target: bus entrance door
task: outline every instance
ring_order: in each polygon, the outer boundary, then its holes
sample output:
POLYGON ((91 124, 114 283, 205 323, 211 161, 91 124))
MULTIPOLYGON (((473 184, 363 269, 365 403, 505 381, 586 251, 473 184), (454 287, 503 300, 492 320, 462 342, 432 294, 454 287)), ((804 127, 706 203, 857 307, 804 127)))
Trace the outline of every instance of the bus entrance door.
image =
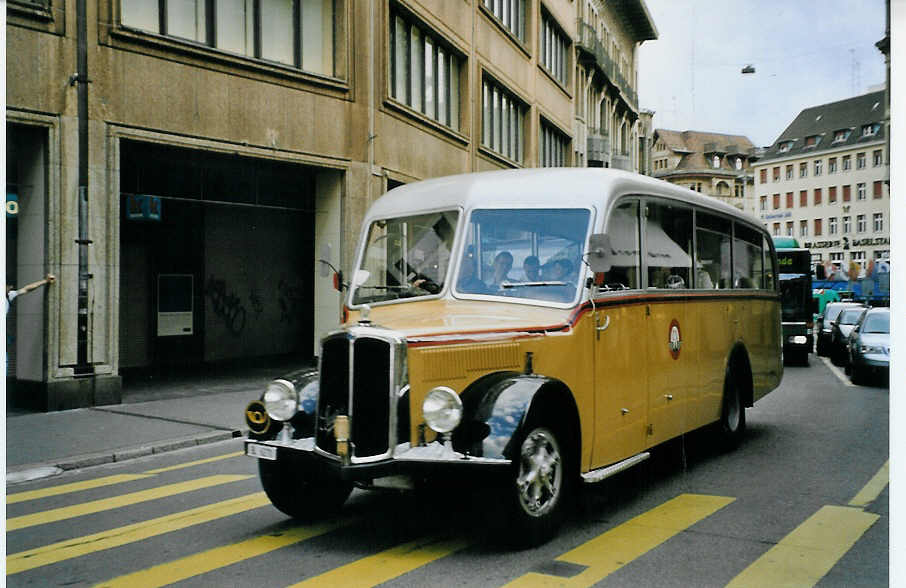
POLYGON ((648 375, 647 382, 648 411, 647 446, 655 445, 681 434, 686 430, 689 395, 690 374, 695 372, 695 361, 686 345, 687 336, 692 334, 685 319, 685 301, 672 301, 647 304, 647 329, 640 332, 647 333, 648 351, 646 370, 648 375))
POLYGON ((595 368, 595 431, 592 455, 592 467, 598 467, 616 462, 639 453, 644 449, 645 431, 648 421, 644 373, 646 369, 647 345, 646 337, 639 337, 645 326, 645 306, 637 304, 628 304, 601 308, 595 312, 594 358, 595 368))

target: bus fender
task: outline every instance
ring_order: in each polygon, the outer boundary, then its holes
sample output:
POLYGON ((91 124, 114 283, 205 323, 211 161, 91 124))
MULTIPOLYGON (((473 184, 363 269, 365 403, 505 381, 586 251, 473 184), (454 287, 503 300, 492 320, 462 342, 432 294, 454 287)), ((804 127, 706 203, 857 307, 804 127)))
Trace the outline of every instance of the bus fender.
POLYGON ((754 395, 752 370, 748 352, 745 346, 741 341, 737 341, 728 355, 725 370, 725 382, 730 381, 730 378, 734 378, 739 384, 742 395, 742 399, 743 406, 748 407, 754 406, 754 395))
POLYGON ((463 423, 453 434, 453 445, 456 450, 474 456, 511 459, 516 449, 511 447, 519 429, 526 424, 528 418, 535 410, 545 415, 559 407, 573 416, 562 427, 578 438, 578 421, 576 405, 568 388, 561 381, 541 375, 510 372, 501 372, 483 377, 472 384, 462 394, 464 414, 463 423))
MULTIPOLYGON (((296 438, 313 436, 315 431, 316 409, 319 390, 319 373, 317 369, 308 368, 289 373, 274 380, 283 384, 288 384, 293 386, 298 395, 297 413, 290 421, 296 438)), ((245 418, 249 431, 249 438, 261 440, 273 439, 283 427, 282 422, 272 420, 267 414, 264 404, 264 392, 262 392, 260 399, 252 402, 246 407, 245 418)))

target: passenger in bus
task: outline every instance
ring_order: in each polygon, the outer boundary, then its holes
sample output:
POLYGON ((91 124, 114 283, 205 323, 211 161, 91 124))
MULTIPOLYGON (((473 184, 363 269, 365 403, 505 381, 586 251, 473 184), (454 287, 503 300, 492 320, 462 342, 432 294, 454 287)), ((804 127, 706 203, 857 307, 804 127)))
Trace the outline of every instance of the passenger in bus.
POLYGON ((709 271, 705 269, 702 265, 699 265, 697 269, 696 276, 696 288, 701 289, 714 289, 714 284, 711 276, 709 271))
POLYGON ((523 263, 523 270, 526 281, 533 282, 541 280, 541 273, 540 262, 537 256, 531 255, 526 257, 523 263))
POLYGON ((501 284, 511 281, 508 274, 513 264, 513 257, 510 252, 505 250, 498 253, 494 260, 492 268, 493 273, 491 282, 487 285, 493 292, 501 288, 501 284))

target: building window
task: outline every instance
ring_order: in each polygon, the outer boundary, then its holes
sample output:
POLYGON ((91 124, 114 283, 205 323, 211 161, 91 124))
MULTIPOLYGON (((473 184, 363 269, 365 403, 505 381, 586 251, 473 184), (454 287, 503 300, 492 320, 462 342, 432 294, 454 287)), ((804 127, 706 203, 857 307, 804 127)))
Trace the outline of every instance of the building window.
POLYGON ((817 145, 820 141, 820 136, 818 135, 807 136, 805 142, 805 147, 813 147, 817 145))
POLYGON ((484 5, 497 19, 503 26, 521 41, 525 41, 526 20, 525 5, 525 0, 483 0, 484 5))
POLYGON ((830 260, 831 262, 835 262, 838 266, 842 264, 843 260, 843 253, 841 252, 834 252, 830 253, 830 260))
POLYGON ((835 157, 831 157, 828 161, 828 172, 829 174, 833 174, 837 172, 837 158, 835 157))
POLYGON ((714 155, 712 159, 712 164, 713 168, 719 168, 720 166, 720 157, 716 155, 714 155))
POLYGON ((780 194, 776 192, 773 196, 773 209, 776 209, 775 210, 780 208, 780 194))
POLYGON ((454 130, 460 130, 460 83, 463 58, 450 50, 448 46, 428 30, 395 12, 391 17, 390 40, 391 58, 390 95, 394 99, 454 130))
POLYGON ((864 169, 866 166, 866 154, 863 152, 857 154, 857 163, 856 168, 859 169, 864 169))
POLYGON ((800 193, 800 202, 799 206, 802 207, 807 207, 807 190, 801 190, 800 193))
POLYGON ((801 220, 800 223, 799 231, 799 235, 800 237, 804 237, 808 236, 808 225, 807 220, 801 220))
POLYGON ((787 221, 786 224, 786 236, 790 237, 794 236, 794 223, 791 221, 787 221))
POLYGON ((562 167, 567 165, 567 155, 570 141, 568 137, 561 132, 542 118, 540 126, 539 161, 540 167, 562 167))
POLYGON ((843 190, 842 201, 845 202, 849 202, 851 199, 851 194, 850 185, 845 185, 843 186, 843 190))
POLYGON ((873 151, 873 166, 876 167, 881 166, 883 162, 883 153, 881 149, 873 151))
POLYGON ((807 177, 807 163, 804 162, 799 164, 799 178, 803 178, 807 177))
POLYGON ((835 131, 834 135, 833 142, 836 143, 845 141, 850 135, 850 130, 846 129, 842 129, 844 130, 839 130, 835 131))
POLYGON ((862 233, 866 232, 867 228, 867 222, 866 215, 862 214, 857 215, 857 232, 862 233))
POLYGON ((760 171, 760 183, 762 184, 766 184, 767 182, 767 170, 768 169, 764 168, 758 171, 760 171))
POLYGON ((816 205, 820 205, 822 201, 822 189, 820 188, 815 188, 813 198, 815 206, 816 205))
POLYGON ((568 61, 570 43, 568 37, 560 30, 555 21, 542 10, 541 21, 540 50, 540 60, 543 67, 556 79, 563 85, 567 85, 569 68, 568 61))
POLYGON ((768 196, 764 195, 760 197, 760 210, 765 211, 767 208, 767 197, 768 196))
POLYGON ((822 219, 815 219, 814 222, 814 235, 817 236, 821 236, 822 234, 822 219))
POLYGON ((838 226, 837 219, 836 217, 830 217, 829 220, 829 235, 833 235, 837 234, 837 230, 838 226))
POLYGON ((872 136, 876 134, 880 128, 880 123, 871 123, 873 124, 863 125, 862 128, 862 136, 867 137, 872 136))
POLYGON ((773 181, 776 182, 780 181, 780 167, 778 166, 773 168, 773 181))
POLYGON ((738 198, 744 198, 745 194, 745 186, 742 184, 736 184, 735 187, 735 197, 738 198))
POLYGON ((857 183, 857 200, 861 201, 866 199, 866 183, 857 183))
POLYGON ((485 79, 483 83, 482 96, 482 145, 487 148, 516 162, 522 163, 524 155, 524 122, 526 107, 508 91, 490 79, 485 79))
POLYGON ((776 221, 773 225, 773 233, 772 231, 773 236, 780 236, 780 223, 776 221))
POLYGON ((787 142, 780 143, 778 147, 778 152, 783 153, 789 151, 792 145, 792 141, 785 141, 787 142))
POLYGON ((144 0, 122 0, 122 25, 191 41, 249 57, 278 63, 321 75, 335 76, 335 44, 337 25, 337 13, 334 0, 160 0, 155 2, 144 0))
POLYGON ((793 196, 793 192, 788 192, 787 191, 785 201, 786 199, 786 208, 789 209, 793 208, 793 203, 794 201, 793 196))
POLYGON ((890 250, 874 250, 874 260, 888 260, 890 257, 890 250))
POLYGON ((823 175, 822 174, 823 160, 817 160, 815 161, 814 162, 814 175, 817 176, 823 175))
POLYGON ((792 180, 794 176, 794 168, 792 164, 788 165, 786 165, 785 170, 785 179, 788 180, 792 180))
POLYGON ((842 219, 842 230, 843 234, 847 234, 851 233, 851 216, 843 216, 842 219))
POLYGON ((837 188, 838 187, 834 186, 833 187, 829 187, 829 194, 828 192, 829 199, 829 203, 835 203, 837 200, 837 188))
POLYGON ((884 228, 883 213, 873 213, 873 232, 883 232, 884 228))
POLYGON ((873 186, 873 198, 878 199, 882 198, 883 194, 883 184, 881 180, 877 181, 874 181, 873 186))
POLYGON ((844 155, 846 156, 842 156, 842 171, 849 171, 851 168, 851 156, 849 155, 844 155))
POLYGON ((735 158, 735 169, 737 170, 741 170, 742 168, 742 160, 740 157, 736 157, 738 158, 735 158))
MULTIPOLYGON (((866 255, 864 251, 852 251, 851 254, 851 260, 857 263, 860 267, 860 271, 865 265, 865 261, 866 255)), ((853 276, 852 278, 854 279, 859 276, 853 276)))

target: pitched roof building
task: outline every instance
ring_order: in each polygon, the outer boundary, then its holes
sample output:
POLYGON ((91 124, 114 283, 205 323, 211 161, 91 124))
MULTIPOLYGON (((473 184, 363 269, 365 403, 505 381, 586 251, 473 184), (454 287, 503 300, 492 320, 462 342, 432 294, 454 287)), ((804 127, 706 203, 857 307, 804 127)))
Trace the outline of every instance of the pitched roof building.
POLYGON ((883 90, 804 109, 766 151, 756 166, 756 214, 773 234, 797 237, 804 246, 811 249, 814 262, 832 262, 841 266, 853 261, 864 266, 869 259, 889 257, 890 195, 886 180, 889 176, 885 124, 885 94, 883 90))
POLYGON ((676 131, 658 128, 654 133, 651 157, 651 167, 653 176, 719 199, 740 209, 744 209, 745 196, 751 192, 753 181, 751 164, 757 159, 756 148, 746 136, 694 131, 676 131))

